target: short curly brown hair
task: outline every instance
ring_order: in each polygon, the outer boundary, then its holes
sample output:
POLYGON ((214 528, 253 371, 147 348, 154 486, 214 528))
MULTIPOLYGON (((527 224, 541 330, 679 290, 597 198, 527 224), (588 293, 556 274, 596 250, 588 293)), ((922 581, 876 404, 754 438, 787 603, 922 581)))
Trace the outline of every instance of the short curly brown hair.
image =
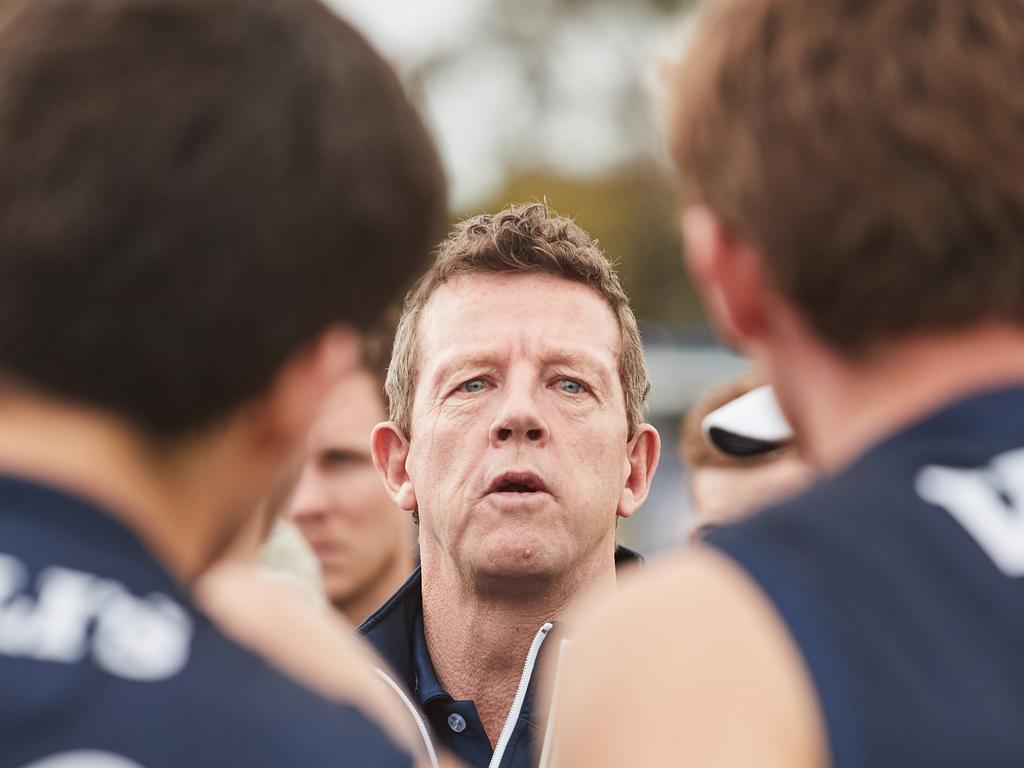
POLYGON ((891 340, 922 332, 941 331, 989 320, 1024 323, 1024 154, 1019 150, 1024 116, 1024 14, 1019 0, 719 0, 707 3, 700 30, 673 74, 671 140, 685 205, 704 204, 718 215, 730 233, 760 248, 774 285, 832 348, 854 358, 891 340))
POLYGON ((630 439, 644 419, 645 405, 650 386, 639 330, 627 296, 614 269, 595 242, 571 219, 553 215, 544 203, 512 205, 497 213, 472 217, 457 224, 449 237, 437 247, 434 264, 407 295, 398 327, 385 386, 391 418, 406 436, 411 436, 411 415, 418 369, 417 325, 419 316, 437 289, 457 276, 486 273, 540 273, 552 275, 589 286, 607 302, 616 318, 620 333, 619 367, 630 439))

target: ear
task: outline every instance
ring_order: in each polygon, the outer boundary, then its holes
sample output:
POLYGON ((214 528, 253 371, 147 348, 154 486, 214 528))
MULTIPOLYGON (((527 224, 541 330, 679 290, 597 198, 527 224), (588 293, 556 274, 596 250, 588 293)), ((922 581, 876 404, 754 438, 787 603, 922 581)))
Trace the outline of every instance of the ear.
POLYGON ((766 325, 766 303, 768 284, 759 253, 754 248, 730 234, 720 220, 710 209, 698 206, 685 211, 683 217, 683 234, 686 265, 696 281, 711 320, 730 345, 743 349, 763 336, 766 325))
POLYGON ((385 422, 377 425, 373 430, 371 436, 371 448, 374 464, 382 479, 388 493, 398 506, 407 512, 417 510, 417 501, 413 484, 407 468, 410 444, 401 429, 393 422, 385 422))
POLYGON ((617 515, 624 518, 630 517, 643 503, 647 497, 653 477, 659 461, 661 448, 660 437, 656 429, 649 424, 640 424, 628 447, 627 460, 627 474, 617 510, 617 515))
POLYGON ((349 374, 358 367, 361 355, 361 337, 355 329, 348 327, 333 327, 324 331, 312 342, 294 353, 285 360, 262 397, 254 403, 258 419, 260 441, 269 447, 288 456, 305 437, 331 388, 343 377, 349 374))

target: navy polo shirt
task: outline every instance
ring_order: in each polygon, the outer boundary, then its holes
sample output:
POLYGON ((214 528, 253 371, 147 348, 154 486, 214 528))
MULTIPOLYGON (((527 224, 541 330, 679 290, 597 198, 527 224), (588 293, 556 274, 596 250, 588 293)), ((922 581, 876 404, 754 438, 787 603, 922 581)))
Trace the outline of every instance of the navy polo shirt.
MULTIPOLYGON (((404 585, 357 629, 375 648, 401 683, 410 690, 424 715, 437 742, 473 768, 488 768, 493 757, 493 750, 473 701, 454 699, 439 682, 426 642, 422 610, 422 583, 420 570, 416 569, 404 585)), ((531 768, 535 766, 546 723, 546 712, 537 711, 536 693, 537 681, 535 674, 529 682, 523 703, 498 768, 531 768)), ((541 645, 535 670, 541 667, 545 655, 557 652, 559 641, 557 626, 549 632, 541 645)), ((642 559, 639 554, 619 546, 615 553, 616 564, 639 563, 642 559)))
MULTIPOLYGON (((427 646, 421 612, 414 620, 413 638, 414 692, 440 743, 470 766, 488 766, 493 757, 493 751, 473 700, 455 700, 439 683, 427 646)), ((543 739, 544 723, 534 706, 536 679, 531 679, 519 716, 500 764, 504 768, 525 768, 534 764, 533 745, 543 739)), ((541 647, 541 655, 549 648, 557 647, 552 630, 541 647)))
POLYGON ((96 504, 33 481, 0 475, 0 768, 163 768, 244 766, 248 768, 314 767, 407 768, 412 760, 392 744, 374 723, 353 707, 331 703, 293 682, 223 635, 192 601, 137 537, 96 504))

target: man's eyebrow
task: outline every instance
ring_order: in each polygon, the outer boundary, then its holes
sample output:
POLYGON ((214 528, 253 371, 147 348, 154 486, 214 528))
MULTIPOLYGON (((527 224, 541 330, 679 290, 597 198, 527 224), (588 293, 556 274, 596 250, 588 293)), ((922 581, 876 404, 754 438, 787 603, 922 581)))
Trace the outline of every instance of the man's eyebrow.
MULTIPOLYGON (((578 371, 583 375, 596 379, 604 386, 608 385, 612 377, 617 374, 617 369, 609 370, 596 356, 570 349, 547 348, 539 350, 537 357, 542 365, 549 368, 563 366, 578 371)), ((430 386, 437 387, 459 371, 491 368, 504 359, 504 355, 494 351, 471 351, 443 358, 434 369, 429 379, 430 386)))
POLYGON ((564 365, 602 378, 606 378, 612 375, 615 371, 610 371, 595 356, 571 350, 554 350, 545 351, 541 358, 544 364, 548 366, 564 365))
POLYGON ((456 372, 467 369, 486 368, 494 365, 500 356, 492 352, 471 352, 443 358, 434 371, 430 381, 434 383, 442 382, 456 372))

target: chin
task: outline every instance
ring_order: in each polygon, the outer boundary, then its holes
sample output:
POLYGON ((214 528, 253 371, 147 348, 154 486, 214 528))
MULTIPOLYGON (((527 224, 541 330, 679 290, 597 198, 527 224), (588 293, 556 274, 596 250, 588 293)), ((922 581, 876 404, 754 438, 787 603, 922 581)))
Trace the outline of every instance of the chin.
POLYGON ((344 603, 349 601, 359 592, 358 584, 354 583, 352 579, 348 577, 332 580, 326 580, 324 585, 327 598, 333 603, 344 603))
POLYGON ((490 548, 478 562, 475 571, 480 578, 502 579, 514 582, 526 580, 548 580, 559 577, 566 567, 566 560, 556 557, 549 547, 519 542, 515 544, 505 543, 501 546, 490 548))

